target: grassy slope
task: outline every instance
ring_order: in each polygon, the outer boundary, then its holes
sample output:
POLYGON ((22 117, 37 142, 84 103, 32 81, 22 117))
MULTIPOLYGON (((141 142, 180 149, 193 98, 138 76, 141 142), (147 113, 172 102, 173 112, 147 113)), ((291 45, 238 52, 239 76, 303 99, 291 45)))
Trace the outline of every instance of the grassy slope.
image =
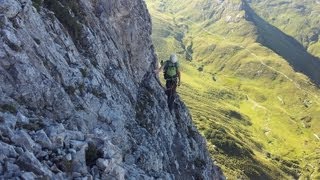
MULTIPOLYGON (((207 138, 210 151, 217 162, 223 169, 230 179, 242 177, 247 178, 268 177, 274 179, 281 177, 286 178, 293 176, 297 177, 301 171, 304 176, 320 176, 316 172, 318 167, 317 160, 320 156, 318 150, 319 142, 314 135, 320 132, 320 124, 316 117, 320 117, 319 92, 308 80, 305 76, 295 73, 286 61, 265 47, 255 42, 257 35, 257 31, 253 25, 241 18, 242 10, 232 12, 240 18, 226 24, 223 14, 212 23, 210 18, 203 17, 193 8, 202 5, 196 1, 186 1, 186 3, 179 3, 173 0, 168 4, 158 1, 148 2, 149 10, 153 17, 154 32, 153 37, 159 59, 165 59, 173 51, 180 52, 178 56, 182 59, 183 83, 179 92, 191 110, 195 122, 200 130, 207 138), (192 62, 185 60, 189 54, 193 57, 192 62)), ((237 6, 238 1, 228 2, 237 6)))
POLYGON ((308 50, 310 52, 320 58, 320 42, 319 38, 320 34, 320 21, 319 17, 320 11, 320 2, 317 0, 309 0, 307 3, 303 1, 299 0, 286 1, 280 0, 265 0, 263 1, 253 0, 251 4, 252 6, 260 16, 275 26, 279 28, 284 32, 294 37, 305 46, 308 50))

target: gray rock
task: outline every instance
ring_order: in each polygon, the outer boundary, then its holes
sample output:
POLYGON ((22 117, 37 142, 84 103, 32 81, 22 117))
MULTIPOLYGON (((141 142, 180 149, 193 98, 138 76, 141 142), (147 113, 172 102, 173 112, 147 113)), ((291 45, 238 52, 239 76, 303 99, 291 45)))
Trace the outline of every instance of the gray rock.
POLYGON ((107 174, 103 174, 102 177, 102 179, 114 180, 118 180, 117 177, 112 176, 114 175, 107 174))
POLYGON ((33 136, 34 141, 38 143, 43 147, 46 148, 51 149, 53 146, 51 141, 43 130, 40 130, 36 132, 33 136))
POLYGON ((54 164, 51 168, 50 166, 50 170, 54 173, 58 173, 62 171, 54 164))
MULTIPOLYGON (((51 161, 49 160, 43 161, 46 163, 44 163, 47 167, 51 167, 55 164, 51 161)), ((49 168, 49 169, 50 169, 51 168, 49 168)))
POLYGON ((4 38, 4 40, 11 49, 15 51, 19 51, 21 50, 21 46, 22 44, 20 40, 19 41, 15 34, 10 31, 6 30, 3 30, 1 33, 4 38))
POLYGON ((0 0, 0 14, 2 14, 9 18, 15 17, 21 10, 20 4, 17 1, 13 0, 0 0))
POLYGON ((4 124, 8 127, 13 129, 14 128, 15 128, 17 120, 16 116, 15 116, 10 113, 1 113, 0 111, 0 117, 2 117, 4 121, 4 124))
POLYGON ((7 157, 8 156, 3 155, 5 154, 0 154, 0 162, 4 162, 7 157))
POLYGON ((96 162, 97 167, 102 171, 104 171, 110 164, 111 163, 110 160, 104 159, 99 158, 96 162))
POLYGON ((36 158, 39 159, 46 159, 47 155, 48 157, 48 152, 44 151, 40 151, 40 152, 36 154, 36 158))
POLYGON ((103 172, 102 177, 102 179, 113 177, 117 179, 124 179, 122 180, 126 179, 124 178, 126 173, 126 170, 122 167, 117 164, 115 164, 111 162, 103 172))
POLYGON ((53 148, 61 148, 65 145, 64 144, 66 137, 66 135, 64 127, 62 124, 57 124, 59 125, 55 125, 48 127, 50 128, 46 130, 46 134, 49 136, 53 146, 53 148))
POLYGON ((76 154, 76 150, 74 149, 69 149, 69 151, 68 149, 69 153, 74 154, 76 154))
POLYGON ((56 124, 52 124, 46 128, 45 132, 46 132, 47 135, 51 137, 52 136, 66 132, 66 131, 63 124, 59 123, 54 123, 56 124))
POLYGON ((36 175, 40 175, 47 176, 51 177, 52 175, 51 171, 40 163, 38 159, 31 153, 27 151, 17 159, 17 163, 21 169, 27 171, 35 173, 36 175))
POLYGON ((19 112, 18 111, 17 117, 17 121, 23 123, 29 123, 29 119, 21 113, 19 112))
POLYGON ((62 149, 58 148, 57 150, 56 148, 57 155, 62 155, 62 149))
POLYGON ((75 172, 72 173, 72 178, 80 178, 82 176, 81 173, 75 172))
MULTIPOLYGON (((9 23, 8 19, 5 15, 1 14, 0 15, 0 22, 2 25, 3 26, 8 24, 9 23)), ((5 53, 2 49, 0 52, 0 58, 4 58, 5 57, 5 53)))
POLYGON ((64 173, 60 172, 60 173, 55 174, 52 179, 57 180, 64 180, 70 178, 64 173))
POLYGON ((24 152, 23 148, 19 147, 15 147, 15 151, 20 155, 24 153, 24 152))
POLYGON ((66 160, 71 161, 72 159, 72 155, 71 154, 67 154, 65 158, 66 160))
POLYGON ((1 154, 7 157, 17 157, 18 155, 18 154, 15 150, 14 146, 4 143, 0 141, 0 154, 1 154))
POLYGON ((70 143, 72 143, 72 141, 82 141, 82 143, 85 139, 85 137, 83 133, 78 131, 72 131, 68 130, 65 135, 66 135, 64 142, 64 144, 68 147, 74 145, 70 143))
POLYGON ((81 174, 84 174, 82 175, 89 173, 87 172, 86 159, 86 155, 85 157, 87 145, 83 145, 83 147, 71 158, 73 159, 72 162, 73 166, 72 169, 73 167, 73 172, 77 172, 81 174))
POLYGON ((91 175, 87 175, 87 176, 81 179, 82 180, 93 180, 93 176, 91 175))
POLYGON ((6 158, 6 162, 16 163, 16 158, 8 157, 6 158))
POLYGON ((10 143, 11 142, 10 137, 12 137, 14 134, 12 130, 9 126, 5 125, 0 125, 0 139, 6 143, 10 143))
POLYGON ((83 141, 81 141, 71 140, 70 142, 71 148, 79 151, 83 146, 87 146, 87 142, 83 141))
POLYGON ((101 179, 100 172, 99 168, 97 166, 93 166, 91 169, 90 173, 92 174, 94 179, 101 179))
POLYGON ((127 163, 125 164, 132 165, 135 163, 135 159, 133 155, 129 154, 128 153, 125 157, 125 160, 123 160, 127 163))
POLYGON ((0 164, 0 175, 3 175, 4 169, 1 163, 0 164))
POLYGON ((10 174, 11 176, 15 176, 19 174, 20 173, 20 169, 19 166, 11 162, 6 161, 8 162, 5 163, 5 167, 6 173, 10 174))
POLYGON ((40 150, 39 146, 35 143, 29 135, 28 133, 23 130, 17 130, 14 135, 11 139, 12 142, 16 145, 24 148, 30 151, 30 152, 34 151, 38 151, 40 150))
POLYGON ((72 139, 70 140, 84 141, 85 139, 85 137, 83 133, 79 131, 73 131, 67 130, 69 131, 66 131, 68 138, 72 139))
POLYGON ((32 180, 36 179, 37 176, 32 172, 24 172, 24 174, 23 172, 21 176, 22 180, 32 180))
POLYGON ((29 0, 19 0, 20 3, 23 8, 24 12, 26 12, 32 8, 33 7, 32 4, 33 1, 29 0))
POLYGON ((58 148, 62 148, 64 145, 65 137, 65 133, 60 133, 62 134, 58 134, 54 136, 52 136, 50 137, 52 141, 53 147, 58 148))

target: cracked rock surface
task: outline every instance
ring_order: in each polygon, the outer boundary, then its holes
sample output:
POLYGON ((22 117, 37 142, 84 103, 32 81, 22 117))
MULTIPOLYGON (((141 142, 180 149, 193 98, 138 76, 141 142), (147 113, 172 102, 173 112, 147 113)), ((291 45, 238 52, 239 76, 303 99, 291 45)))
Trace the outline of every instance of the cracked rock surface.
POLYGON ((153 71, 156 67, 156 58, 150 36, 151 32, 151 21, 143 0, 81 0, 77 1, 49 0, 40 1, 22 0, 0 0, 0 179, 35 179, 39 178, 60 179, 210 179, 224 179, 221 171, 213 164, 207 151, 205 141, 196 130, 186 107, 178 96, 173 114, 168 111, 165 93, 153 71))

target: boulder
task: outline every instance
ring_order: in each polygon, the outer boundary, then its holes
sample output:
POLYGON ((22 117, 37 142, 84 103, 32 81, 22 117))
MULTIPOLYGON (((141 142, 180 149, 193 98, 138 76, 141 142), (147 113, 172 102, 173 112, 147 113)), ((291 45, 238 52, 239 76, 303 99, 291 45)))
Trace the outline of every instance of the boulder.
POLYGON ((29 123, 29 119, 21 113, 19 112, 18 111, 17 118, 17 122, 25 123, 29 123))
POLYGON ((78 151, 77 152, 72 158, 72 167, 73 165, 72 169, 74 173, 75 172, 80 173, 84 175, 88 173, 87 169, 86 160, 86 152, 87 144, 86 144, 78 151))
POLYGON ((17 163, 22 170, 35 173, 37 175, 47 176, 52 177, 52 173, 47 167, 43 166, 35 156, 31 152, 27 151, 24 154, 20 155, 17 161, 17 163))
POLYGON ((61 124, 56 124, 58 125, 53 125, 48 127, 45 131, 46 133, 50 139, 53 145, 53 148, 61 148, 65 145, 64 144, 66 136, 65 130, 63 125, 61 124))
POLYGON ((97 167, 102 171, 106 170, 107 168, 110 164, 111 163, 110 160, 104 159, 99 158, 96 162, 97 167))
POLYGON ((122 167, 117 165, 113 165, 113 168, 109 171, 105 171, 102 176, 102 179, 119 180, 125 180, 125 178, 126 170, 122 167))
POLYGON ((3 124, 1 123, 0 122, 0 126, 6 126, 12 129, 15 128, 17 120, 16 116, 12 115, 14 114, 9 113, 5 112, 7 113, 1 113, 0 111, 0 116, 3 120, 3 124))
POLYGON ((65 158, 67 161, 71 161, 72 159, 72 155, 70 153, 66 155, 65 158))
POLYGON ((43 148, 51 149, 53 146, 51 141, 48 137, 46 133, 45 134, 44 130, 40 130, 36 132, 33 136, 34 141, 40 144, 42 147, 43 148))
POLYGON ((9 175, 14 177, 19 175, 20 174, 20 170, 19 166, 11 162, 7 161, 5 164, 5 170, 8 175, 9 173, 9 175))
POLYGON ((38 177, 32 172, 24 172, 23 174, 22 172, 21 179, 24 180, 34 180, 38 177))
POLYGON ((4 124, 0 124, 0 140, 1 140, 8 143, 10 142, 10 137, 14 136, 14 134, 12 130, 9 126, 4 124))
POLYGON ((87 142, 85 141, 70 140, 70 146, 73 150, 74 149, 78 151, 82 149, 80 148, 83 148, 83 146, 87 146, 87 142))
POLYGON ((17 146, 18 146, 22 147, 31 152, 34 151, 38 151, 42 148, 40 146, 35 143, 26 131, 22 130, 17 130, 11 139, 12 142, 17 146))
POLYGON ((97 166, 93 166, 91 169, 90 174, 92 174, 93 178, 96 179, 101 179, 100 172, 101 172, 97 166))
POLYGON ((0 154, 1 154, 7 157, 17 157, 18 155, 18 154, 15 150, 14 146, 4 143, 0 141, 0 154))
POLYGON ((41 160, 46 159, 47 159, 48 155, 49 155, 47 151, 40 151, 40 152, 36 154, 36 158, 41 160))
POLYGON ((80 131, 73 131, 67 130, 66 133, 67 133, 66 135, 69 139, 70 137, 70 140, 84 141, 85 139, 85 135, 80 131))
POLYGON ((6 30, 2 30, 1 34, 4 38, 5 43, 13 50, 16 51, 20 51, 21 49, 22 42, 21 44, 21 42, 12 31, 6 30))
POLYGON ((81 173, 75 172, 72 173, 72 178, 75 179, 76 178, 80 178, 82 176, 81 173))

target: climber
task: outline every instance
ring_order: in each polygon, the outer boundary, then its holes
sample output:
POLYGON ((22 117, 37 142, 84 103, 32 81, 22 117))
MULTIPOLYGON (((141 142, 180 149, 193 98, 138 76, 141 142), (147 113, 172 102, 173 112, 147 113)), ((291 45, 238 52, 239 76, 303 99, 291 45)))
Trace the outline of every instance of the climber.
POLYGON ((181 78, 179 69, 179 65, 177 56, 175 54, 171 54, 170 59, 164 62, 165 63, 161 62, 161 66, 160 68, 155 70, 155 73, 159 73, 163 68, 164 72, 164 78, 166 81, 166 91, 165 91, 168 98, 167 100, 168 102, 168 106, 171 112, 175 98, 176 90, 177 85, 180 86, 181 78))

